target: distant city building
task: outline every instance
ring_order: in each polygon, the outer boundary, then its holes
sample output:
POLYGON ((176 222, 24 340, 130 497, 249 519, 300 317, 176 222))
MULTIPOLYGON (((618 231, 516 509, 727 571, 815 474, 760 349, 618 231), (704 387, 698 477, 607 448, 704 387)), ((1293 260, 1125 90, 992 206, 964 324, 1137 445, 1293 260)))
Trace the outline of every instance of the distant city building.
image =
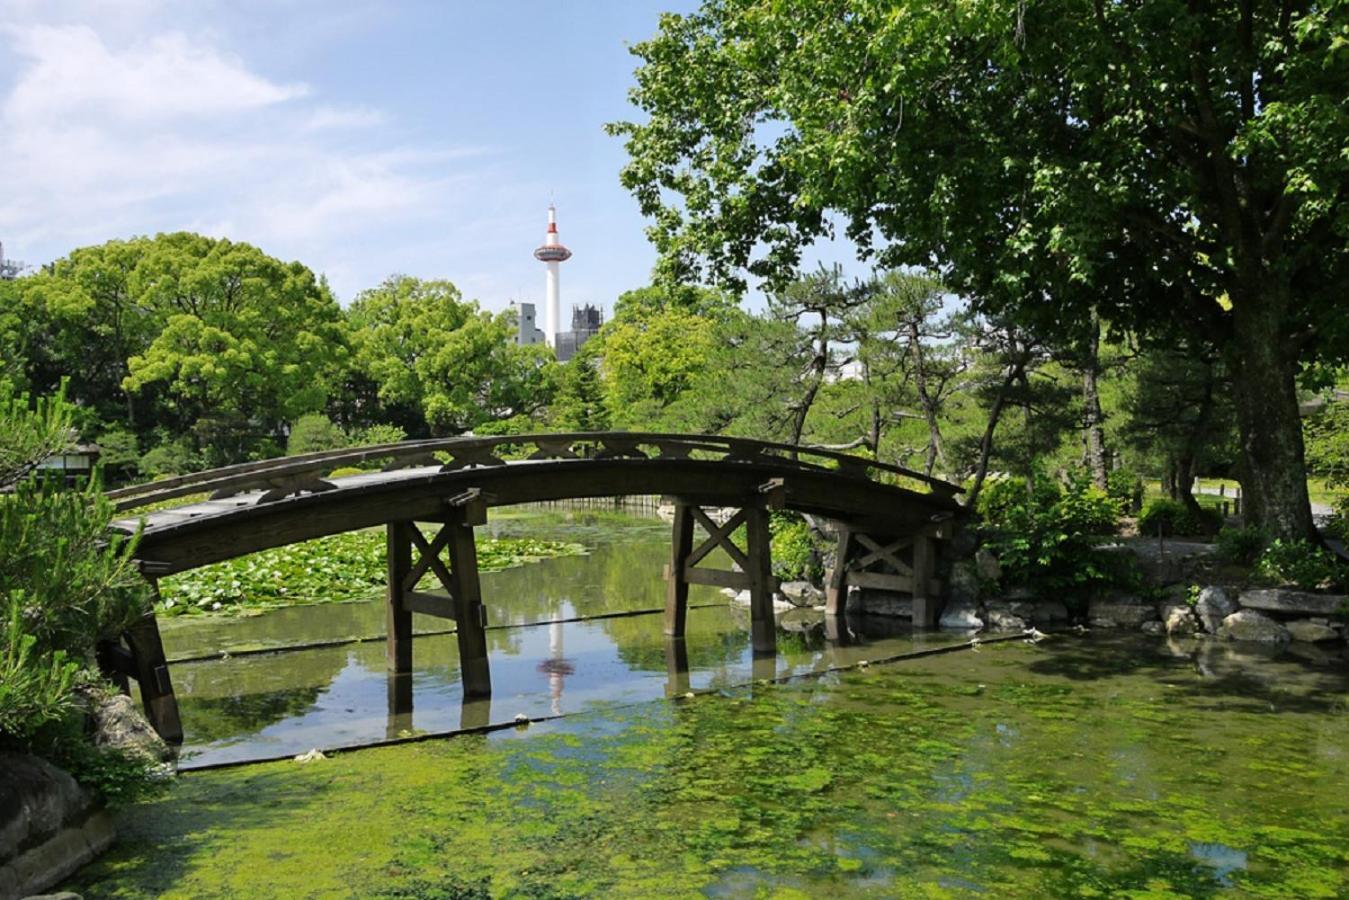
POLYGON ((572 358, 583 345, 600 330, 603 324, 603 315, 601 309, 589 304, 573 306, 571 330, 557 334, 555 349, 558 361, 564 362, 572 358))
POLYGON ((537 327, 535 304, 511 301, 511 307, 517 311, 518 328, 516 339, 517 344, 523 346, 544 343, 546 339, 545 333, 537 327))
POLYGON ((25 264, 16 260, 9 260, 5 258, 3 243, 0 241, 0 280, 11 280, 17 278, 25 268, 25 264))

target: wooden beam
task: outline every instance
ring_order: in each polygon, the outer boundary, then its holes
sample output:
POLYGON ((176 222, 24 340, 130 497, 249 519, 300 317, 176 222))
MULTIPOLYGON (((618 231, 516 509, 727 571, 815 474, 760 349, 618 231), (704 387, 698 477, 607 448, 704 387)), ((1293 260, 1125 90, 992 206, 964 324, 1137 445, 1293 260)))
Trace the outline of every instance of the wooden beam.
POLYGON ((751 626, 753 648, 756 653, 776 653, 776 624, 773 607, 773 595, 777 586, 772 574, 771 543, 768 510, 758 507, 745 508, 748 546, 747 565, 743 564, 750 592, 751 626))
POLYGON ((408 522, 408 535, 419 551, 419 557, 403 580, 404 591, 413 591, 429 567, 432 569, 446 591, 451 591, 452 575, 440 558, 440 554, 447 545, 450 537, 448 525, 441 528, 432 542, 428 543, 415 522, 408 522))
POLYGON ((912 570, 910 566, 898 558, 895 554, 900 550, 911 545, 913 541, 913 537, 904 537, 893 540, 887 544, 883 545, 866 534, 858 534, 857 539, 862 545, 871 552, 864 556, 858 558, 853 564, 856 569, 860 570, 868 568, 878 562, 883 561, 894 567, 899 574, 912 575, 912 570))
POLYGON ((686 567, 684 571, 684 580, 690 584, 699 584, 725 588, 746 589, 750 587, 748 575, 743 572, 686 567))
POLYGON ((409 612, 437 617, 454 621, 457 613, 452 597, 420 591, 405 591, 402 600, 403 608, 409 612))
MULTIPOLYGON (((149 613, 127 629, 125 636, 134 664, 143 704, 150 724, 165 741, 172 744, 182 744, 183 732, 180 716, 156 619, 153 613, 149 613)), ((157 584, 152 582, 152 590, 157 601, 158 595, 157 584)))
POLYGON ((412 523, 405 521, 397 521, 388 523, 386 530, 386 657, 389 670, 400 675, 410 675, 412 668, 412 613, 404 604, 405 584, 412 569, 411 556, 412 541, 411 537, 412 523))
POLYGON ((913 584, 912 576, 866 571, 859 571, 853 570, 848 573, 848 583, 857 587, 911 593, 913 584))
POLYGON ((854 533, 846 525, 839 523, 837 527, 838 539, 834 566, 828 574, 826 585, 826 616, 834 616, 842 614, 845 610, 848 585, 849 566, 855 545, 854 533))
POLYGON ((491 695, 491 683, 486 634, 486 616, 482 601, 474 531, 472 525, 468 523, 463 510, 455 510, 446 526, 450 531, 449 549, 452 575, 451 593, 455 607, 456 632, 460 656, 461 677, 465 697, 480 697, 491 695))
POLYGON ((688 588, 689 583, 685 575, 692 548, 693 527, 694 521, 689 505, 676 503, 672 534, 671 562, 666 569, 666 595, 664 621, 664 633, 669 636, 684 637, 686 627, 688 588))
POLYGON ((743 551, 731 541, 731 536, 738 526, 746 521, 746 510, 742 509, 733 515, 726 522, 719 526, 699 506, 690 506, 693 517, 710 537, 691 554, 690 565, 695 565, 708 555, 712 550, 719 546, 726 551, 733 561, 743 569, 747 566, 748 560, 743 551))
POLYGON ((919 627, 934 627, 938 623, 940 602, 940 594, 931 591, 930 586, 935 570, 935 557, 933 540, 926 536, 917 536, 914 542, 913 583, 914 581, 913 624, 919 627))

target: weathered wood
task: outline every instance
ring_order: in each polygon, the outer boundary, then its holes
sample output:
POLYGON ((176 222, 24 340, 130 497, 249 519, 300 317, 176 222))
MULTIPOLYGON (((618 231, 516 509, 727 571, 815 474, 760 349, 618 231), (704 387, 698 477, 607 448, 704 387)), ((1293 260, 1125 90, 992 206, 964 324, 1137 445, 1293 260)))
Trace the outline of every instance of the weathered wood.
POLYGON ((402 601, 403 607, 406 611, 440 618, 455 621, 458 612, 452 597, 420 591, 405 591, 402 601))
POLYGON ((432 569, 445 590, 449 591, 452 581, 452 576, 440 557, 450 538, 449 526, 443 526, 429 544, 415 523, 408 522, 408 535, 419 552, 419 556, 402 582, 404 591, 413 591, 428 569, 432 569))
MULTIPOLYGON (((127 629, 125 636, 134 663, 143 705, 150 724, 165 741, 172 744, 182 744, 183 730, 160 634, 154 614, 150 612, 127 629)), ((152 582, 152 592, 158 597, 157 583, 152 582)))
POLYGON ((869 571, 851 570, 848 574, 848 584, 860 588, 866 588, 900 592, 912 592, 914 581, 911 576, 869 571))
POLYGON ((697 568, 691 568, 686 566, 684 570, 684 580, 689 583, 725 588, 734 588, 738 590, 748 589, 750 586, 748 576, 742 572, 697 568))
POLYGON ((413 680, 411 674, 388 671, 386 675, 386 688, 388 711, 386 725, 386 738, 395 739, 412 730, 413 724, 413 680))
POLYGON ((744 553, 733 543, 731 536, 738 527, 745 522, 746 514, 744 509, 737 512, 723 524, 719 526, 699 507, 689 507, 693 517, 709 536, 690 554, 687 564, 694 567, 715 549, 719 547, 725 550, 735 563, 743 568, 747 561, 744 553))
POLYGON ((406 592, 405 583, 411 571, 412 523, 407 521, 395 521, 388 524, 386 532, 386 566, 387 570, 386 593, 386 657, 389 670, 400 675, 410 675, 412 668, 412 613, 404 603, 406 592))
POLYGON ((486 634, 486 613, 482 600, 474 531, 461 510, 452 513, 446 527, 450 529, 449 551, 452 577, 451 592, 455 608, 456 633, 458 644, 464 697, 479 697, 491 695, 491 682, 486 634))
POLYGON ((914 540, 912 537, 901 538, 884 545, 876 541, 866 534, 859 534, 856 539, 870 552, 857 558, 852 565, 856 570, 864 570, 878 562, 883 561, 892 566, 899 574, 912 575, 913 571, 910 566, 898 558, 897 552, 912 545, 914 540))
POLYGON ((826 615, 831 617, 841 615, 845 610, 848 581, 849 565, 851 561, 856 543, 851 529, 841 523, 837 528, 838 538, 834 565, 828 574, 826 584, 826 615))
POLYGON ((913 555, 913 625, 920 627, 933 627, 937 624, 939 612, 939 593, 935 593, 929 588, 935 569, 934 548, 932 539, 925 536, 918 536, 914 538, 913 555))
POLYGON ((771 570, 771 539, 768 510, 760 507, 751 507, 746 510, 747 562, 744 566, 750 597, 752 643, 755 651, 761 653, 776 652, 776 624, 773 607, 773 595, 777 586, 771 570))
POLYGON ((667 671, 665 691, 667 697, 683 696, 690 691, 689 666, 687 647, 684 637, 666 635, 664 646, 667 671))
POLYGON ((664 619, 664 631, 666 635, 681 637, 685 634, 689 583, 685 575, 692 548, 693 526, 694 522, 690 507, 678 502, 675 507, 675 516, 672 528, 672 542, 671 561, 666 570, 666 595, 664 619))

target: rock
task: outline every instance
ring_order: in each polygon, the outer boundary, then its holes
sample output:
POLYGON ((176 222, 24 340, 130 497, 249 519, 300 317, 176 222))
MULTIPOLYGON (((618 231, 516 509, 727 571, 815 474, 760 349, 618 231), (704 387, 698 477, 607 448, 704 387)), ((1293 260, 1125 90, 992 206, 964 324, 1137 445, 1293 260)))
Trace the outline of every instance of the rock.
POLYGON ((1283 613, 1293 613, 1307 615, 1326 616, 1335 615, 1346 602, 1346 597, 1341 595, 1316 594, 1280 588, 1244 591, 1240 596, 1240 607, 1283 613))
POLYGON ((980 593, 980 582, 978 570, 976 564, 970 560, 963 560, 954 564, 948 582, 948 598, 952 606, 972 606, 977 603, 980 593))
POLYGON ((1289 631, 1282 625, 1262 613, 1252 609, 1242 609, 1224 618, 1218 632, 1219 636, 1229 640, 1271 644, 1288 642, 1291 637, 1289 631))
POLYGON ((115 749, 156 762, 165 762, 174 759, 175 753, 154 730, 142 712, 128 695, 116 694, 91 700, 95 746, 115 749))
POLYGON ((1221 587, 1209 586, 1201 590, 1193 610, 1206 631, 1216 635, 1224 619, 1229 615, 1236 611, 1237 607, 1230 599, 1221 587))
POLYGON ((1040 623, 1067 621, 1070 616, 1066 605, 1059 601, 1043 600, 1035 603, 1033 607, 1032 621, 1040 623))
POLYGON ((1022 586, 1012 588, 1006 592, 1005 596, 1008 601, 1029 601, 1035 599, 1035 594, 1029 587, 1022 586))
POLYGON ((1165 612, 1164 630, 1169 635, 1192 635, 1199 631, 1200 625, 1198 618, 1188 606, 1171 605, 1165 612))
POLYGON ((1026 620, 1009 611, 994 609, 987 611, 988 626, 992 629, 1002 631, 1024 631, 1027 626, 1026 620))
POLYGON ((824 592, 807 581, 791 581, 782 583, 779 588, 781 595, 794 606, 801 607, 809 607, 824 601, 824 592))
POLYGON ((975 562, 977 573, 984 581, 993 582, 999 582, 1002 576, 1002 571, 999 561, 991 551, 985 548, 980 548, 975 555, 975 562))
POLYGON ((1311 643, 1336 640, 1340 637, 1339 632, 1325 624, 1318 623, 1310 620, 1296 620, 1285 623, 1285 627, 1293 640, 1311 643))
POLYGON ((1161 635, 1166 633, 1166 624, 1158 620, 1152 620, 1143 623, 1141 629, 1144 633, 1152 635, 1161 635))
POLYGON ((0 897, 20 897, 35 894, 62 881, 112 843, 114 832, 111 816, 94 808, 92 796, 66 772, 36 757, 14 753, 0 753, 0 897))
POLYGON ((939 625, 943 628, 960 630, 983 629, 984 623, 978 614, 978 608, 971 602, 957 603, 953 601, 947 604, 940 618, 939 625))
POLYGON ((1088 617, 1093 627, 1136 627, 1157 617, 1156 608, 1136 597, 1124 595, 1115 597, 1092 600, 1088 610, 1088 617))
POLYGON ((888 590, 873 588, 862 588, 860 592, 860 612, 869 615, 904 618, 913 618, 913 597, 888 590))

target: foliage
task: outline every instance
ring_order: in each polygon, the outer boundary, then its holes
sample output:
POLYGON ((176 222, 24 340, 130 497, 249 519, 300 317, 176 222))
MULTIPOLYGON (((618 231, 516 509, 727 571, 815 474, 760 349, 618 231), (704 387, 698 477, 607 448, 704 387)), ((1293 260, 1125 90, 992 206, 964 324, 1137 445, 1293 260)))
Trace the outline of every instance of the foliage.
POLYGON ((1344 565, 1332 554, 1308 541, 1275 539, 1268 544, 1256 563, 1256 571, 1265 578, 1281 584, 1286 584, 1309 590, 1338 588, 1345 584, 1349 576, 1344 565))
POLYGON ((408 407, 419 410, 430 427, 437 433, 459 433, 490 421, 534 412, 547 404, 553 393, 557 367, 547 346, 518 346, 512 341, 513 327, 509 313, 493 316, 479 309, 476 302, 463 300, 458 289, 449 281, 423 281, 407 276, 392 276, 377 288, 361 292, 349 310, 356 369, 377 386, 378 401, 389 407, 408 407))
POLYGON ((353 446, 374 446, 401 442, 407 439, 407 434, 405 430, 397 425, 387 424, 373 424, 355 431, 351 433, 350 442, 353 446))
POLYGON ((577 354, 560 367, 557 393, 548 413, 550 427, 564 431, 604 431, 609 429, 610 417, 605 402, 604 386, 600 371, 599 340, 593 339, 582 346, 577 354))
POLYGON ((133 431, 117 426, 101 432, 96 440, 99 450, 98 462, 103 471, 107 474, 133 475, 138 471, 141 456, 137 437, 133 431))
POLYGON ((195 451, 188 440, 182 438, 169 440, 149 450, 140 458, 139 469, 142 474, 155 478, 192 473, 204 469, 205 464, 200 454, 195 451))
POLYGON ((953 289, 1064 344, 1073 344, 1094 314, 1118 328, 1216 341, 1233 377, 1253 517, 1287 537, 1310 531, 1297 412, 1296 378, 1301 364, 1349 355, 1349 319, 1341 302, 1349 227, 1349 118, 1340 102, 1349 73, 1344 4, 1210 3, 1087 4, 1063 0, 1034 4, 1010 0, 958 5, 870 0, 847 4, 762 4, 748 0, 705 0, 694 14, 662 16, 658 35, 632 48, 641 63, 632 97, 643 118, 609 126, 627 139, 629 159, 621 178, 650 218, 662 280, 704 279, 742 289, 748 273, 780 284, 796 274, 804 249, 841 231, 886 267, 938 265, 953 289))
POLYGON ((1243 565, 1254 565, 1261 555, 1268 542, 1268 535, 1257 526, 1247 526, 1242 528, 1224 527, 1219 531, 1216 540, 1216 552, 1219 558, 1227 562, 1243 565))
POLYGON ((1137 512, 1141 509, 1144 491, 1144 482, 1140 475, 1130 468, 1120 467, 1109 472, 1107 479, 1107 493, 1119 506, 1124 513, 1129 514, 1137 512))
POLYGON ((1084 477, 1072 481, 1062 490, 1041 485, 1031 494, 1018 479, 997 479, 979 497, 988 533, 985 544, 998 559, 1007 585, 1030 587, 1046 595, 1064 597, 1067 602, 1080 603, 1100 590, 1127 586, 1137 581, 1137 573, 1129 568, 1131 560, 1121 554, 1107 552, 1097 547, 1097 536, 1114 531, 1120 512, 1118 504, 1084 477))
POLYGON ((635 425, 642 416, 654 416, 681 396, 707 367, 714 345, 714 321, 680 308, 644 309, 628 317, 608 322, 601 333, 603 352, 602 373, 606 407, 613 424, 622 427, 635 425))
POLYGON ((286 446, 286 455, 291 456, 323 451, 343 449, 351 444, 350 437, 322 413, 310 413, 301 417, 292 425, 286 446))
POLYGON ((5 431, 0 437, 0 488, 14 484, 46 459, 69 448, 72 443, 71 421, 73 409, 64 401, 64 389, 51 399, 39 398, 34 404, 26 394, 0 395, 0 425, 5 431))
POLYGON ((1335 505, 1334 510, 1327 524, 1326 529, 1331 536, 1343 542, 1349 542, 1349 495, 1340 498, 1335 505))
POLYGON ((1140 535, 1154 536, 1160 533, 1166 536, 1208 537, 1216 534, 1222 526, 1222 514, 1214 509, 1203 507, 1193 509, 1180 502, 1164 498, 1158 498, 1149 502, 1137 520, 1140 535))
POLYGON ((1328 404, 1319 412, 1305 422, 1307 463, 1309 472, 1324 479, 1329 487, 1349 487, 1349 401, 1340 400, 1328 404))
MULTIPOLYGON (((253 610, 303 604, 338 602, 367 599, 383 588, 387 574, 385 534, 380 530, 372 530, 334 535, 299 544, 263 551, 161 580, 160 613, 176 615, 253 610)), ((578 544, 517 538, 478 540, 477 552, 480 571, 496 571, 544 558, 583 554, 584 548, 578 544)), ((440 587, 433 574, 428 573, 420 585, 427 590, 440 587)))
POLYGON ((73 689, 81 669, 80 663, 67 657, 62 649, 43 654, 38 651, 38 637, 25 631, 23 617, 26 604, 24 595, 14 590, 4 602, 8 617, 3 643, 0 647, 0 738, 8 737, 22 740, 30 738, 41 728, 68 715, 74 707, 73 689))
POLYGON ((816 533, 799 513, 774 511, 770 518, 771 550, 774 575, 783 580, 802 580, 819 584, 824 576, 823 558, 825 548, 816 533))

